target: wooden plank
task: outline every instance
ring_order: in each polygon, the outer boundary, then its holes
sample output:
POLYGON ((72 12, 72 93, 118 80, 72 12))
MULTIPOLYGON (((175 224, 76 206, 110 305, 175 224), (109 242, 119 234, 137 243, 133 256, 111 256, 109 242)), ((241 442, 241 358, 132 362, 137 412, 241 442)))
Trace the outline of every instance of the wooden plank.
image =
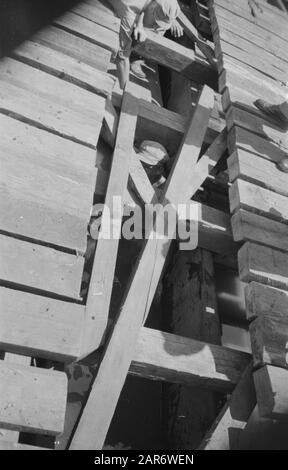
POLYGON ((282 318, 284 319, 287 314, 288 302, 288 293, 279 289, 272 288, 255 282, 250 282, 245 288, 245 295, 246 309, 247 319, 250 321, 258 317, 265 315, 273 315, 276 317, 282 318))
POLYGON ((254 372, 254 380, 260 416, 278 420, 283 419, 287 420, 288 404, 288 370, 268 365, 254 372))
MULTIPOLYGON (((269 15, 257 12, 256 11, 256 16, 253 16, 248 8, 245 11, 239 3, 234 2, 228 2, 225 0, 217 0, 217 6, 220 6, 224 9, 234 13, 234 14, 243 18, 247 21, 260 28, 270 32, 276 36, 281 38, 285 40, 287 39, 287 31, 285 19, 283 21, 279 21, 279 18, 275 19, 269 14, 269 15)), ((214 8, 217 15, 217 7, 214 8)))
POLYGON ((2 428, 26 432, 56 435, 63 432, 66 404, 67 379, 65 373, 8 363, 0 361, 0 407, 1 411, 0 424, 2 428))
POLYGON ((84 330, 82 339, 81 356, 85 356, 98 348, 103 338, 107 325, 112 290, 118 250, 119 241, 121 233, 123 202, 123 196, 127 186, 131 159, 133 150, 137 117, 138 102, 132 98, 128 94, 124 94, 119 122, 117 137, 105 200, 105 207, 103 217, 108 217, 108 221, 110 233, 110 238, 102 236, 107 227, 102 226, 99 235, 96 251, 94 258, 92 271, 86 305, 85 322, 84 330), (120 198, 120 207, 115 207, 115 197, 120 198))
POLYGON ((72 7, 71 11, 112 31, 119 34, 120 24, 120 19, 115 15, 111 9, 102 3, 96 0, 91 1, 83 1, 77 4, 72 7))
POLYGON ((244 429, 253 410, 256 404, 255 391, 252 376, 252 365, 250 364, 245 371, 229 399, 222 409, 213 425, 206 435, 199 449, 202 450, 236 450, 241 437, 241 433, 244 429))
POLYGON ((287 352, 288 322, 287 309, 281 316, 277 316, 274 314, 263 315, 252 322, 249 328, 253 358, 253 362, 256 367, 262 366, 268 364, 288 369, 287 352))
POLYGON ((61 28, 78 36, 85 39, 94 44, 99 45, 105 49, 107 49, 115 54, 119 48, 119 34, 91 21, 76 14, 72 12, 68 12, 54 20, 54 24, 61 28))
POLYGON ((90 217, 97 172, 95 165, 95 151, 89 148, 59 137, 16 120, 4 115, 0 115, 0 125, 2 132, 2 137, 0 147, 0 191, 1 197, 0 212, 1 230, 59 246, 85 252, 87 240, 87 227, 90 217))
MULTIPOLYGON (((84 410, 70 445, 70 449, 101 449, 103 444, 121 392, 132 359, 140 329, 146 318, 163 268, 171 240, 163 239, 158 241, 154 235, 146 241, 132 276, 114 327, 107 342, 97 374, 84 410)), ((181 146, 169 178, 166 184, 161 202, 169 201, 175 204, 185 201, 191 196, 190 189, 191 180, 187 176, 187 168, 190 168, 193 175, 193 169, 196 164, 214 99, 212 91, 204 87, 195 112, 181 146)))
MULTIPOLYGON (((31 362, 31 358, 30 357, 22 356, 5 352, 4 356, 4 360, 9 363, 10 362, 19 365, 24 365, 29 366, 31 362)), ((0 450, 1 448, 1 441, 7 442, 8 440, 11 444, 14 443, 14 444, 18 443, 19 437, 19 432, 10 430, 0 429, 0 450)))
POLYGON ((16 451, 19 450, 29 451, 40 450, 47 450, 49 449, 37 447, 23 444, 15 443, 7 441, 0 441, 0 450, 16 451))
POLYGON ((238 242, 247 241, 255 242, 281 250, 288 252, 288 226, 273 220, 268 219, 259 215, 240 209, 232 217, 231 221, 234 240, 238 242))
POLYGON ((264 50, 273 54, 277 57, 287 62, 288 58, 288 54, 285 47, 285 42, 273 34, 267 32, 248 22, 244 19, 238 16, 236 22, 234 13, 225 12, 225 16, 223 16, 223 10, 218 9, 216 30, 214 28, 214 35, 218 28, 221 33, 224 31, 235 37, 239 37, 247 39, 251 44, 260 46, 264 50))
POLYGON ((253 154, 244 150, 240 149, 234 152, 227 160, 230 181, 234 182, 238 177, 262 187, 278 193, 284 196, 288 196, 288 174, 282 172, 276 167, 275 163, 265 159, 259 158, 253 154))
POLYGON ((89 91, 105 96, 110 96, 115 85, 116 81, 112 76, 97 70, 89 65, 65 54, 42 44, 30 41, 26 41, 13 50, 12 57, 18 59, 43 71, 56 76, 68 82, 79 86, 89 91))
POLYGON ((276 193, 241 179, 237 179, 229 189, 230 209, 232 213, 240 208, 246 209, 272 219, 287 223, 288 215, 288 210, 287 197, 276 193))
POLYGON ((141 377, 154 380, 158 380, 194 386, 200 386, 214 390, 232 390, 237 383, 241 376, 250 359, 250 355, 227 348, 160 331, 142 327, 138 339, 137 345, 130 368, 129 373, 141 377))
MULTIPOLYGON (((231 0, 227 6, 226 0, 216 0, 216 5, 221 6, 226 9, 234 12, 238 15, 255 24, 259 24, 262 26, 268 24, 268 26, 274 25, 273 26, 277 27, 277 23, 279 26, 285 27, 285 16, 278 15, 275 13, 275 9, 270 8, 270 9, 264 7, 264 3, 263 1, 261 5, 261 1, 256 5, 255 3, 254 5, 244 2, 240 4, 236 0, 231 0)), ((265 3, 267 6, 267 1, 265 3)))
POLYGON ((239 251, 238 256, 240 279, 245 282, 256 281, 274 287, 286 290, 288 290, 288 254, 271 248, 247 242, 239 251))
POLYGON ((183 28, 185 33, 192 41, 196 43, 199 49, 207 59, 211 65, 215 68, 216 68, 215 56, 213 49, 206 43, 199 38, 199 35, 197 30, 182 11, 180 11, 180 13, 177 19, 177 20, 183 28))
POLYGON ((5 114, 12 113, 24 119, 31 121, 36 125, 44 127, 53 132, 57 133, 75 141, 79 141, 96 149, 99 133, 104 113, 105 99, 95 94, 89 92, 36 69, 11 59, 4 59, 1 64, 0 73, 1 86, 0 95, 0 103, 1 109, 5 114))
POLYGON ((111 57, 111 52, 84 39, 54 26, 49 26, 44 29, 36 33, 32 38, 33 42, 41 44, 50 48, 55 51, 62 53, 95 69, 105 72, 107 71, 111 57))
POLYGON ((1 245, 1 252, 0 275, 1 283, 6 283, 25 286, 30 289, 36 289, 71 298, 79 299, 84 263, 84 259, 67 253, 62 252, 43 246, 30 243, 20 240, 2 235, 0 235, 1 245))
MULTIPOLYGON (((141 141, 147 139, 156 141, 163 144, 171 155, 176 153, 187 124, 187 118, 182 115, 158 106, 157 106, 142 99, 139 102, 139 115, 136 132, 136 137, 137 141, 141 141)), ((204 139, 205 143, 209 145, 213 142, 218 135, 225 127, 225 123, 224 119, 217 117, 212 112, 210 116, 209 123, 204 139)), ((120 97, 113 93, 112 98, 112 102, 115 107, 119 107, 120 105, 119 99, 120 97)))
POLYGON ((288 135, 286 131, 282 129, 277 125, 272 123, 273 122, 266 121, 264 117, 256 116, 241 109, 233 106, 231 107, 226 115, 227 127, 229 131, 232 127, 234 125, 241 127, 254 133, 261 137, 266 139, 271 142, 278 145, 283 150, 287 151, 288 147, 288 135))
MULTIPOLYGON (((231 154, 235 151, 239 152, 239 149, 243 149, 248 152, 254 154, 258 155, 264 158, 269 161, 276 163, 280 162, 284 158, 286 154, 285 149, 281 149, 275 142, 271 142, 262 137, 257 136, 251 132, 239 127, 235 127, 230 130, 228 134, 228 148, 231 154)), ((281 177, 279 171, 279 179, 281 177)))
POLYGON ((227 39, 220 42, 220 40, 214 32, 217 48, 215 45, 215 51, 220 71, 222 71, 225 66, 225 58, 228 56, 237 62, 247 65, 263 73, 263 80, 266 74, 275 80, 286 84, 288 64, 274 57, 274 64, 272 54, 266 52, 252 44, 237 36, 233 42, 233 36, 229 32, 226 36, 223 32, 219 35, 227 39), (255 50, 253 55, 254 48, 255 50))
MULTIPOLYGON (((215 46, 215 54, 219 56, 221 53, 229 55, 237 60, 242 60, 239 55, 240 51, 245 51, 247 54, 247 59, 246 63, 250 65, 249 55, 255 59, 255 62, 251 66, 258 69, 261 61, 266 60, 267 62, 265 70, 262 70, 263 75, 272 72, 275 68, 282 72, 287 72, 288 63, 280 57, 270 52, 263 49, 262 45, 255 41, 252 43, 246 38, 235 34, 234 32, 228 31, 220 26, 219 30, 215 30, 213 36, 217 46, 215 46), (227 53, 229 45, 234 46, 230 49, 231 53, 227 53), (234 50, 238 50, 238 54, 233 52, 234 50)), ((275 76, 276 80, 280 80, 281 74, 279 77, 275 76)), ((225 56, 223 60, 225 64, 225 56)), ((258 71, 262 71, 260 67, 258 71)))
POLYGON ((271 42, 274 42, 279 45, 284 49, 285 47, 285 39, 278 35, 276 35, 268 29, 264 28, 260 25, 254 21, 252 15, 248 18, 252 20, 250 21, 246 18, 238 14, 235 8, 231 9, 226 9, 224 5, 223 6, 214 4, 211 4, 209 9, 212 20, 212 29, 214 30, 218 25, 223 28, 223 21, 229 21, 233 24, 236 24, 236 29, 241 27, 245 31, 251 31, 257 38, 260 37, 266 38, 269 42, 269 38, 271 38, 271 42))
POLYGON ((255 111, 256 115, 259 111, 256 107, 254 103, 257 98, 266 99, 269 94, 269 101, 273 104, 279 104, 285 100, 285 87, 281 86, 276 82, 268 77, 264 79, 263 75, 254 70, 250 67, 239 64, 238 67, 236 62, 226 58, 225 64, 225 68, 222 72, 219 78, 219 90, 223 93, 222 102, 224 111, 234 102, 239 106, 244 106, 251 107, 250 112, 255 111))
POLYGON ((134 47, 135 52, 142 56, 181 73, 190 79, 196 82, 204 83, 217 90, 217 72, 203 59, 199 55, 197 56, 192 49, 189 49, 175 42, 147 30, 147 38, 145 42, 139 43, 134 47))
POLYGON ((68 361, 72 361, 79 355, 80 343, 79 331, 81 330, 84 318, 84 306, 53 299, 6 288, 0 287, 1 308, 0 323, 0 348, 6 351, 25 354, 36 357, 40 357, 55 360, 61 362, 68 361))

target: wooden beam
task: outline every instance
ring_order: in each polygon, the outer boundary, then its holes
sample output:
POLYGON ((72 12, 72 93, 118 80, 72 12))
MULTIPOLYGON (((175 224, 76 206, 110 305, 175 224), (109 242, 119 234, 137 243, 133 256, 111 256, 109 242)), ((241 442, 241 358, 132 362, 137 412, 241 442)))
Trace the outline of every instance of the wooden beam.
POLYGON ((288 370, 283 368, 267 365, 254 372, 254 380, 260 416, 278 420, 288 420, 288 370))
POLYGON ((118 32, 114 31, 103 26, 78 15, 70 11, 59 17, 54 20, 54 24, 63 29, 89 41, 90 42, 110 51, 114 53, 118 52, 119 46, 119 36, 118 32))
POLYGON ((204 59, 199 56, 191 49, 189 49, 175 42, 147 30, 147 39, 142 43, 138 43, 134 48, 135 52, 144 57, 185 75, 187 78, 200 83, 204 83, 212 87, 216 92, 218 88, 217 79, 217 71, 204 59))
POLYGON ((240 149, 234 152, 227 160, 229 173, 229 178, 232 183, 238 178, 241 178, 268 189, 276 192, 285 196, 288 196, 288 174, 280 171, 275 164, 275 162, 261 158, 261 159, 254 154, 247 152, 244 150, 240 149))
POLYGON ((287 221, 288 217, 288 212, 287 197, 276 193, 241 179, 237 179, 229 189, 230 210, 232 213, 237 209, 241 208, 246 209, 269 218, 283 222, 287 221))
POLYGON ((116 82, 115 78, 94 68, 87 64, 67 55, 62 52, 52 49, 48 46, 28 40, 13 50, 12 57, 20 60, 34 67, 56 76, 66 81, 88 90, 106 97, 111 95, 116 82))
MULTIPOLYGON (((152 220, 149 232, 153 235, 145 243, 132 276, 116 321, 106 345, 94 384, 70 445, 70 449, 101 449, 104 444, 105 438, 130 366, 140 329, 146 318, 157 287, 171 242, 165 237, 161 240, 157 240, 153 228, 152 220)), ((182 203, 191 197, 190 187, 191 179, 186 177, 192 173, 197 161, 214 100, 212 90, 204 87, 195 112, 192 118, 168 179, 160 202, 164 204, 168 202, 176 204, 182 203)))
MULTIPOLYGON (((213 258, 210 252, 197 248, 197 250, 176 252, 171 262, 171 266, 163 281, 163 305, 165 313, 163 319, 165 326, 175 334, 188 336, 192 339, 219 345, 221 340, 221 327, 218 315, 213 258)), ((210 389, 178 384, 167 384, 163 389, 163 426, 167 434, 168 446, 174 450, 187 449, 194 449, 198 447, 208 426, 213 422, 217 414, 217 397, 210 389)))
POLYGON ((288 251, 288 227, 287 225, 247 211, 240 209, 232 216, 231 221, 234 239, 236 242, 247 241, 256 242, 267 246, 285 251, 288 251))
POLYGON ((107 71, 111 57, 111 52, 84 39, 76 36, 72 33, 70 33, 54 26, 50 26, 37 32, 32 39, 37 43, 45 45, 53 50, 58 51, 78 61, 83 62, 96 70, 107 71))
POLYGON ((0 427, 12 430, 52 435, 56 435, 63 432, 66 405, 67 379, 65 373, 8 363, 5 361, 0 361, 0 406, 1 410, 0 427))
POLYGON ((235 388, 230 398, 224 406, 217 418, 203 440, 202 444, 200 445, 199 450, 236 450, 241 438, 241 433, 246 426, 249 418, 256 404, 256 398, 252 375, 252 365, 250 364, 243 374, 238 384, 235 388))
POLYGON ((197 30, 182 11, 180 11, 180 13, 177 19, 177 20, 183 28, 186 35, 196 43, 199 49, 204 55, 208 60, 211 66, 212 65, 216 70, 216 65, 215 56, 214 52, 210 46, 199 38, 199 35, 197 30))
POLYGON ((250 282, 245 288, 245 295, 246 309, 247 319, 250 321, 258 317, 263 315, 272 314, 278 317, 285 317, 288 310, 288 292, 278 289, 273 288, 256 282, 250 282))
MULTIPOLYGON (((0 429, 0 448, 1 450, 1 445, 6 443, 9 442, 11 446, 17 444, 19 439, 19 432, 5 429, 0 429)), ((13 354, 5 352, 4 355, 4 360, 5 362, 20 365, 29 366, 31 362, 31 357, 16 355, 18 354, 13 354)), ((1 310, 2 308, 2 296, 1 298, 1 310)), ((1 321, 2 319, 2 311, 1 313, 1 321)), ((3 310, 5 311, 5 306, 3 310)))
POLYGON ((249 330, 251 341, 251 346, 253 357, 253 362, 256 368, 257 367, 267 364, 288 369, 287 356, 288 321, 287 314, 287 310, 280 316, 276 316, 274 313, 263 315, 254 320, 249 326, 249 330))
POLYGON ((198 386, 214 390, 226 391, 231 391, 238 382, 244 370, 250 361, 250 355, 242 352, 180 336, 148 328, 142 327, 139 336, 133 360, 129 370, 130 374, 149 379, 175 383, 192 386, 198 386))
POLYGON ((83 325, 85 309, 84 305, 79 305, 23 292, 3 287, 0 287, 1 304, 0 331, 0 347, 2 350, 25 354, 32 356, 50 359, 62 362, 75 360, 79 356, 80 342, 79 333, 83 325))
POLYGON ((85 312, 85 323, 82 340, 81 351, 80 356, 85 356, 91 353, 97 349, 101 343, 107 324, 112 290, 118 250, 119 240, 121 235, 123 202, 123 196, 127 187, 130 165, 133 149, 135 132, 137 119, 138 105, 137 101, 127 93, 123 97, 122 107, 119 122, 117 137, 104 205, 104 212, 101 218, 108 217, 110 236, 109 238, 102 236, 106 229, 103 224, 100 230, 97 246, 94 258, 85 312), (120 207, 115 209, 115 197, 120 198, 120 207))
POLYGON ((70 298, 80 300, 80 292, 84 263, 84 258, 67 253, 44 246, 13 238, 9 236, 0 235, 1 245, 0 279, 3 283, 11 285, 20 285, 25 286, 31 290, 50 292, 54 296, 56 295, 70 298))
POLYGON ((239 251, 238 256, 240 279, 244 282, 249 282, 254 281, 263 283, 273 287, 288 290, 288 254, 271 248, 247 242, 239 251))
POLYGON ((0 450, 4 450, 15 451, 19 450, 20 451, 33 451, 40 450, 42 451, 49 450, 49 449, 38 447, 27 445, 17 443, 8 441, 4 441, 0 440, 0 450))

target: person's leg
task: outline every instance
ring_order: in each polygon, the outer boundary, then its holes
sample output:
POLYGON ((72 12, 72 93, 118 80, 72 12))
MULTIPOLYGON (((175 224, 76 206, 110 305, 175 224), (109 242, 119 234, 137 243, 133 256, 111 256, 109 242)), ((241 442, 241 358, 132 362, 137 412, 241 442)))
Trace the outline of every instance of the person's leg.
POLYGON ((118 76, 119 84, 121 89, 124 89, 129 77, 130 65, 129 57, 117 57, 116 61, 118 76))

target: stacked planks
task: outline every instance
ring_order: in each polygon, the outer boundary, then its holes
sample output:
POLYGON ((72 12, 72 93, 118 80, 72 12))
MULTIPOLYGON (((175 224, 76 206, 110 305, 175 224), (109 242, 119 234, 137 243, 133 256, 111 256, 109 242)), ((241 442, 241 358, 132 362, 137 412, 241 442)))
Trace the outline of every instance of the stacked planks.
POLYGON ((260 0, 254 4, 232 0, 215 0, 210 2, 210 14, 220 77, 220 89, 229 133, 228 142, 230 157, 228 161, 229 176, 232 184, 229 195, 234 239, 244 243, 238 254, 240 279, 247 284, 245 293, 247 316, 249 321, 254 367, 254 380, 260 415, 278 419, 288 417, 288 369, 287 352, 288 330, 288 237, 287 218, 288 175, 279 171, 276 165, 288 152, 287 132, 281 126, 260 113, 253 102, 260 97, 274 104, 281 103, 287 93, 283 84, 287 82, 288 73, 287 36, 287 18, 277 9, 260 0))
POLYGON ((38 434, 57 435, 63 431, 66 405, 67 379, 65 373, 31 366, 29 356, 63 362, 72 360, 79 355, 79 333, 84 315, 84 307, 81 303, 81 288, 87 239, 87 227, 90 218, 97 174, 95 166, 97 144, 105 110, 106 97, 111 95, 115 80, 106 74, 112 54, 117 48, 119 21, 109 9, 97 1, 83 2, 66 14, 19 46, 0 62, 0 123, 1 133, 0 156, 1 165, 0 180, 1 203, 0 208, 1 250, 0 276, 1 282, 0 347, 6 354, 0 362, 0 428, 0 448, 24 449, 18 442, 20 431, 38 434))

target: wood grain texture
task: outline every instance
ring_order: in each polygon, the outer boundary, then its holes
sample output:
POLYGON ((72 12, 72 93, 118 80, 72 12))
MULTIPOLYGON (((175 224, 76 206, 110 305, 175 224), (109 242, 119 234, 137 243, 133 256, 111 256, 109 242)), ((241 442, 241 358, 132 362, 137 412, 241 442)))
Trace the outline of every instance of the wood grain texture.
POLYGON ((95 44, 93 44, 85 39, 63 30, 55 26, 49 26, 44 29, 36 33, 32 38, 33 42, 38 43, 50 48, 55 51, 62 53, 95 69, 106 72, 110 62, 111 56, 111 52, 95 44))
POLYGON ((51 49, 50 47, 30 40, 25 42, 16 48, 13 52, 13 57, 22 61, 34 67, 56 76, 66 81, 105 97, 110 96, 115 85, 116 81, 112 76, 102 72, 79 60, 69 56, 59 51, 51 49))
POLYGON ((99 1, 95 0, 89 1, 83 1, 80 3, 73 6, 71 11, 110 30, 119 33, 120 25, 120 18, 116 17, 113 11, 105 4, 99 1))
POLYGON ((0 71, 1 90, 0 95, 0 104, 2 109, 6 114, 13 113, 31 121, 37 125, 44 126, 49 130, 54 131, 71 139, 79 141, 96 149, 104 112, 105 99, 95 94, 82 89, 74 85, 29 66, 8 58, 2 61, 0 71))
POLYGON ((287 311, 279 317, 273 314, 262 315, 252 322, 249 328, 253 358, 253 364, 257 367, 267 364, 288 369, 288 353, 287 349, 288 343, 287 339, 288 337, 288 322, 287 311))
POLYGON ((286 154, 285 149, 281 149, 276 142, 268 141, 264 136, 260 137, 251 131, 237 126, 231 129, 228 133, 228 147, 231 154, 236 150, 242 149, 252 154, 258 155, 267 160, 276 163, 280 161, 284 158, 286 154))
POLYGON ((54 20, 54 24, 65 29, 67 31, 79 36, 112 52, 116 53, 119 47, 119 36, 118 32, 113 31, 91 21, 72 12, 68 12, 54 20))
POLYGON ((87 240, 87 226, 89 222, 97 173, 95 166, 95 150, 83 146, 3 115, 0 115, 0 125, 2 132, 2 137, 0 147, 0 189, 1 197, 0 210, 1 230, 59 246, 85 252, 87 240))
POLYGON ((102 224, 100 231, 94 259, 86 305, 85 320, 81 350, 81 356, 85 356, 91 353, 98 348, 102 340, 107 326, 111 296, 116 265, 119 241, 121 234, 123 210, 123 196, 127 186, 131 159, 133 154, 133 149, 137 118, 138 103, 128 94, 124 94, 118 128, 117 137, 105 200, 105 209, 102 217, 108 217, 108 221, 102 224), (118 198, 118 207, 116 207, 115 198, 118 198), (109 238, 107 238, 107 230, 109 230, 109 238))
POLYGON ((243 371, 250 360, 250 355, 245 353, 240 352, 205 342, 160 331, 142 327, 138 339, 137 345, 129 373, 137 376, 154 380, 158 380, 193 386, 200 386, 214 390, 232 390, 237 383, 243 371))
POLYGON ((79 355, 80 343, 80 339, 79 332, 81 329, 84 318, 84 306, 53 299, 10 289, 4 287, 0 287, 0 303, 1 307, 0 324, 0 348, 6 351, 10 351, 14 353, 22 353, 36 357, 40 357, 60 361, 72 361, 79 355))
POLYGON ((271 314, 277 317, 281 317, 285 318, 288 307, 288 293, 282 290, 269 287, 255 282, 251 282, 246 286, 245 291, 246 311, 248 320, 251 320, 263 315, 267 315, 271 314))
POLYGON ((236 450, 241 438, 241 433, 245 428, 252 412, 256 404, 256 399, 252 373, 252 364, 248 365, 248 366, 234 390, 231 396, 219 414, 217 418, 203 440, 199 448, 201 450, 236 450))
POLYGON ((84 263, 84 259, 67 253, 62 252, 43 246, 34 244, 6 236, 1 235, 1 252, 0 275, 1 282, 17 285, 21 285, 33 290, 39 290, 59 295, 80 300, 80 289, 82 278, 84 263))
POLYGON ((229 189, 230 209, 231 213, 240 208, 246 209, 250 211, 284 223, 288 223, 288 210, 287 197, 241 179, 237 179, 229 189))
POLYGON ((287 237, 288 233, 288 228, 287 224, 283 224, 271 219, 271 220, 256 214, 240 209, 232 216, 231 221, 234 240, 238 242, 249 241, 254 242, 284 251, 288 252, 288 241, 287 237))
POLYGON ((277 167, 274 162, 265 159, 261 159, 254 154, 248 152, 242 149, 237 150, 228 159, 227 163, 228 163, 229 178, 232 183, 238 178, 240 178, 283 195, 288 197, 288 174, 280 171, 277 167))
POLYGON ((217 72, 213 67, 199 56, 196 55, 193 50, 187 48, 155 33, 147 31, 147 35, 148 37, 145 42, 137 44, 134 48, 135 52, 144 57, 155 61, 160 64, 176 71, 197 82, 204 83, 217 90, 217 72))
POLYGON ((272 287, 288 290, 288 254, 271 248, 270 248, 248 242, 239 250, 238 255, 239 269, 240 279, 245 282, 249 282, 254 281, 266 284, 272 287))
POLYGON ((0 361, 0 407, 1 411, 0 426, 3 428, 26 432, 56 435, 63 431, 66 403, 67 383, 67 379, 64 373, 9 363, 5 361, 0 361))
POLYGON ((278 420, 283 419, 287 420, 288 408, 288 370, 268 365, 256 371, 253 374, 260 416, 278 420))

